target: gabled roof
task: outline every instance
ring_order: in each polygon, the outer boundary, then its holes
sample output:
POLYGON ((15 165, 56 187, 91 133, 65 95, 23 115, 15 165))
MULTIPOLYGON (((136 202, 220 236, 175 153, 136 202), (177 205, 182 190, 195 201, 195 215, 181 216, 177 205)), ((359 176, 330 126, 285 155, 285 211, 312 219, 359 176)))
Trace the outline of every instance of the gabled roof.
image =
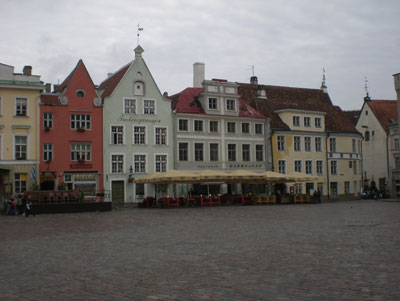
POLYGON ((329 132, 345 132, 358 133, 353 124, 348 120, 339 107, 333 106, 328 94, 319 89, 311 89, 265 85, 258 85, 243 83, 239 83, 239 94, 241 98, 261 113, 271 118, 271 129, 278 129, 289 130, 289 127, 280 118, 276 111, 284 109, 292 109, 310 111, 325 112, 325 130, 329 132), (265 90, 266 98, 257 97, 257 89, 265 90))
POLYGON ((343 112, 349 121, 353 123, 354 127, 355 126, 357 122, 361 112, 361 110, 350 110, 346 111, 343 111, 343 112))
POLYGON ((395 100, 371 100, 367 102, 367 103, 380 123, 386 132, 388 130, 388 126, 392 123, 398 120, 397 111, 397 101, 395 100))
POLYGON ((55 92, 63 92, 64 89, 68 86, 76 71, 80 65, 84 68, 84 70, 87 74, 93 86, 95 86, 87 69, 82 59, 80 59, 75 67, 67 77, 55 90, 55 92))
POLYGON ((113 74, 99 85, 99 90, 103 90, 105 91, 101 94, 103 99, 106 97, 110 96, 129 68, 132 62, 126 65, 113 74))
MULTIPOLYGON (((205 114, 200 102, 198 99, 203 91, 203 88, 187 88, 181 92, 176 94, 169 97, 172 100, 171 105, 173 111, 174 109, 177 113, 198 114, 205 114)), ((265 119, 267 118, 243 100, 239 99, 239 117, 246 118, 254 118, 265 119)))

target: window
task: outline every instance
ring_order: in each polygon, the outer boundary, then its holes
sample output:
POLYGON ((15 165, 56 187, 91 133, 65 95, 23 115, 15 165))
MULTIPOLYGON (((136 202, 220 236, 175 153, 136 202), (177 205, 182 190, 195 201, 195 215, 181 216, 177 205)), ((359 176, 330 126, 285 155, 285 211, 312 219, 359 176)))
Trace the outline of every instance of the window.
POLYGON ((166 145, 167 143, 167 128, 156 127, 155 130, 155 144, 158 145, 166 145))
POLYGON ((250 124, 248 123, 242 123, 242 133, 245 134, 249 134, 250 132, 250 124))
POLYGON ((53 114, 51 113, 43 113, 43 127, 44 129, 48 129, 53 127, 53 114))
POLYGON ((295 185, 296 196, 297 195, 301 195, 302 193, 302 186, 304 185, 300 184, 299 184, 295 185))
POLYGON ((218 121, 210 121, 209 124, 209 131, 213 133, 218 133, 218 121))
POLYGON ((228 161, 236 161, 236 145, 234 144, 228 144, 228 161))
POLYGON ((178 124, 179 122, 178 127, 179 125, 179 131, 188 131, 188 120, 186 119, 179 119, 178 124))
POLYGON ((305 151, 310 152, 311 152, 311 137, 304 137, 305 147, 305 151))
POLYGON ((70 152, 70 157, 71 161, 90 161, 91 159, 91 145, 89 144, 71 144, 70 148, 71 154, 70 152))
POLYGON ((123 173, 124 161, 124 155, 120 154, 118 155, 111 155, 111 172, 114 173, 123 173))
POLYGON ((336 138, 331 138, 329 139, 330 147, 330 152, 336 152, 336 138))
POLYGON ((315 151, 317 152, 321 152, 322 150, 322 138, 320 137, 315 137, 315 151))
POLYGON ((2 98, 0 95, 0 115, 2 115, 2 98))
POLYGON ((315 127, 317 128, 321 128, 321 126, 322 122, 320 121, 322 121, 321 118, 317 117, 315 119, 315 127))
POLYGON ((394 148, 395 150, 399 150, 400 148, 400 142, 398 138, 395 138, 394 141, 394 148))
POLYGON ((400 157, 395 157, 395 167, 396 169, 400 169, 400 157))
POLYGON ((16 103, 15 110, 16 108, 15 115, 18 116, 27 116, 27 98, 16 98, 16 103))
POLYGON ((250 161, 250 144, 243 144, 242 147, 242 161, 250 161))
POLYGON ((144 94, 144 83, 138 81, 133 84, 133 93, 134 95, 143 96, 144 94))
POLYGON ((365 133, 365 141, 369 141, 370 139, 370 133, 371 132, 367 131, 365 133))
POLYGON ((120 145, 124 144, 123 137, 124 135, 123 130, 123 126, 111 126, 111 144, 115 144, 115 145, 119 144, 120 145))
POLYGON ((226 102, 226 107, 227 111, 235 111, 235 100, 231 99, 227 99, 226 102))
POLYGON ((256 161, 261 162, 259 161, 264 161, 264 156, 263 145, 256 145, 256 161))
POLYGON ((188 161, 188 143, 179 143, 179 155, 178 153, 179 157, 179 161, 188 161))
POLYGON ((18 193, 24 193, 26 190, 26 184, 27 174, 25 173, 15 173, 14 176, 14 193, 20 194, 18 193))
POLYGON ((15 159, 18 160, 26 160, 27 158, 27 136, 16 136, 14 137, 15 147, 15 159))
POLYGON ((127 114, 136 114, 136 100, 134 99, 124 99, 124 113, 127 114))
POLYGON ((76 93, 77 97, 82 98, 84 97, 85 93, 85 91, 80 89, 81 90, 77 90, 76 93))
POLYGON ((197 132, 203 132, 203 121, 201 120, 194 120, 194 131, 197 132))
POLYGON ((227 132, 230 133, 236 133, 236 123, 234 122, 227 122, 227 132))
POLYGON ((87 130, 91 129, 91 115, 89 114, 71 114, 70 117, 70 121, 71 129, 83 129, 87 130))
POLYGON ((344 183, 344 187, 345 191, 344 192, 345 194, 349 194, 350 192, 350 183, 349 181, 345 181, 344 183))
POLYGON ((309 117, 304 117, 304 127, 310 127, 311 125, 311 118, 309 117))
POLYGON ((134 126, 134 144, 138 144, 143 145, 146 143, 146 130, 145 126, 134 126))
POLYGON ((352 139, 352 152, 355 153, 356 151, 356 139, 352 139))
POLYGON ((294 151, 301 151, 301 137, 299 136, 294 136, 294 151))
POLYGON ((284 160, 278 160, 278 172, 284 174, 286 174, 286 161, 284 160))
POLYGON ((49 161, 53 159, 53 144, 46 143, 44 144, 43 145, 43 160, 45 161, 49 161))
POLYGON ((144 100, 144 114, 147 115, 154 115, 155 113, 155 101, 153 100, 144 100))
POLYGON ((337 175, 337 161, 331 161, 331 174, 333 175, 337 175))
POLYGON ((263 124, 255 124, 255 134, 260 135, 264 134, 263 133, 263 124))
POLYGON ((353 163, 353 174, 356 175, 357 175, 358 171, 357 170, 357 163, 356 159, 353 163))
POLYGON ((293 126, 299 127, 300 125, 300 117, 298 116, 293 116, 293 126))
POLYGON ((134 172, 137 173, 145 173, 146 171, 146 155, 142 154, 135 154, 134 157, 134 172))
POLYGON ((302 161, 300 160, 295 160, 294 164, 295 168, 295 172, 302 172, 302 161))
POLYGON ((306 174, 312 174, 312 161, 310 160, 306 160, 305 163, 306 174))
POLYGON ((285 151, 285 136, 277 136, 277 145, 278 151, 285 151))
POLYGON ((217 110, 217 98, 209 98, 208 101, 209 99, 208 103, 209 107, 208 105, 209 110, 217 110))
POLYGON ((211 143, 210 146, 210 161, 218 161, 218 144, 215 143, 211 143))
POLYGON ((167 155, 157 155, 155 156, 156 170, 154 171, 159 172, 166 172, 167 170, 167 155))
POLYGON ((204 161, 204 144, 202 143, 196 143, 194 144, 194 148, 195 154, 194 152, 195 157, 195 161, 204 161))
POLYGON ((368 110, 366 110, 366 115, 368 115, 368 110))
POLYGON ((316 172, 318 176, 322 176, 323 174, 323 161, 321 160, 317 160, 316 163, 316 172))
POLYGON ((145 188, 144 184, 137 184, 136 182, 135 187, 136 193, 135 193, 138 199, 139 198, 143 198, 145 193, 145 188))

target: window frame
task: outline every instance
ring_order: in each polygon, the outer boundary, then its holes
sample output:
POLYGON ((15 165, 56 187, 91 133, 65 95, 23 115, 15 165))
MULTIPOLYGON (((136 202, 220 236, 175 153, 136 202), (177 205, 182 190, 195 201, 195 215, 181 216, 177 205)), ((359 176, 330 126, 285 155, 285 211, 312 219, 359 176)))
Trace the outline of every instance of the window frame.
POLYGON ((228 121, 227 124, 227 133, 230 134, 236 134, 237 130, 236 128, 237 126, 235 121, 228 121), (230 127, 233 125, 233 128, 230 127), (230 130, 234 129, 233 130, 233 131, 230 130))
POLYGON ((43 112, 43 129, 49 128, 48 129, 54 128, 53 127, 53 113, 51 112, 43 112))
POLYGON ((126 144, 125 137, 125 125, 115 124, 111 124, 110 127, 110 145, 124 145, 126 144), (115 134, 117 137, 117 142, 120 135, 122 136, 122 143, 114 143, 114 138, 115 134), (122 128, 122 133, 116 132, 114 134, 113 129, 114 128, 122 128))
POLYGON ((189 142, 178 142, 178 161, 181 162, 188 162, 189 160, 189 142), (182 159, 181 156, 181 151, 185 151, 185 153, 186 159, 182 159), (186 145, 186 149, 181 149, 181 145, 186 145))
POLYGON ((132 98, 127 97, 123 98, 123 114, 130 115, 137 115, 137 100, 136 98, 132 98), (128 104, 127 106, 127 102, 130 102, 128 101, 132 101, 132 104, 128 104), (128 107, 128 112, 127 112, 126 108, 127 109, 128 107), (131 112, 132 110, 133 107, 133 112, 131 112))
POLYGON ((301 174, 302 170, 302 160, 294 160, 294 171, 296 172, 300 172, 301 174))
POLYGON ((264 160, 264 144, 256 144, 255 146, 256 158, 256 162, 263 162, 264 160), (257 148, 260 147, 261 145, 261 158, 260 155, 260 149, 257 148))
POLYGON ((88 143, 71 143, 70 146, 70 161, 73 162, 77 162, 81 161, 88 162, 92 161, 92 145, 88 143), (81 158, 82 152, 84 155, 84 159, 81 158), (72 149, 76 147, 80 148, 79 149, 72 149))
POLYGON ((43 151, 42 155, 43 157, 43 161, 49 161, 53 160, 54 156, 54 144, 50 143, 43 143, 43 151))
POLYGON ((305 115, 303 119, 304 125, 304 127, 311 127, 311 117, 306 116, 305 115))
POLYGON ((198 119, 194 119, 193 122, 193 132, 196 133, 203 133, 204 131, 204 120, 198 119), (201 126, 201 130, 197 129, 197 128, 200 124, 201 126))
MULTIPOLYGON (((113 174, 125 174, 125 153, 110 153, 110 173, 113 174), (121 161, 119 160, 113 161, 113 157, 115 156, 122 157, 122 164, 121 161), (115 168, 115 172, 112 165, 115 164, 116 170, 115 168), (120 166, 121 163, 122 165, 120 166), (121 170, 120 169, 121 166, 121 170)), ((118 157, 117 159, 119 159, 118 157)))
POLYGON ((204 156, 204 152, 205 148, 204 147, 204 143, 202 142, 194 142, 193 147, 194 162, 204 162, 205 157, 204 156), (201 146, 201 149, 197 149, 197 146, 201 146), (198 157, 199 156, 201 157, 198 157))
POLYGON ((135 145, 147 145, 147 126, 145 125, 133 125, 132 128, 132 139, 133 137, 132 144, 135 145), (135 132, 136 128, 144 129, 144 133, 142 132, 135 132), (136 135, 138 135, 138 139, 139 141, 140 142, 136 143, 136 135), (141 136, 145 135, 144 136, 144 137, 141 136), (143 144, 142 142, 143 139, 143 144))
POLYGON ((16 96, 15 99, 14 112, 14 116, 17 117, 28 117, 28 97, 16 96), (19 103, 19 101, 24 101, 24 103, 19 103), (21 108, 19 107, 22 106, 21 108), (18 112, 21 111, 23 112, 18 112))
POLYGON ((237 162, 237 144, 233 143, 228 143, 227 146, 227 156, 228 162, 237 162), (233 149, 230 149, 230 147, 233 147, 233 149))
POLYGON ((178 121, 178 132, 189 132, 189 119, 185 119, 179 118, 178 121), (181 130, 181 125, 185 125, 186 126, 186 130, 182 129, 181 130))
POLYGON ((242 154, 242 161, 245 162, 250 162, 251 160, 251 144, 249 144, 245 143, 247 144, 242 144, 242 150, 241 148, 242 154), (249 148, 246 151, 244 148, 245 146, 249 148), (246 158, 245 156, 246 153, 246 158))
POLYGON ((218 110, 218 98, 214 97, 208 97, 208 110, 214 110, 212 111, 218 110), (212 102, 213 100, 213 104, 212 102))
POLYGON ((232 99, 228 98, 227 100, 226 98, 226 111, 235 112, 236 110, 236 102, 238 102, 234 99, 232 99))
POLYGON ((82 129, 87 130, 91 130, 92 128, 91 124, 92 122, 91 114, 85 113, 71 113, 70 116, 70 129, 73 130, 77 130, 75 131, 82 129))
POLYGON ((306 152, 312 152, 312 138, 309 136, 305 136, 304 139, 304 148, 306 152))
POLYGON ((301 136, 294 136, 293 139, 293 143, 294 151, 297 152, 301 152, 301 136))
POLYGON ((322 128, 322 118, 320 117, 315 117, 314 120, 315 128, 322 128))
POLYGON ((143 115, 155 115, 157 114, 156 107, 156 100, 152 99, 143 99, 143 115), (149 102, 152 102, 153 106, 149 106, 149 102), (146 111, 147 109, 147 113, 146 111))
POLYGON ((147 157, 147 153, 133 153, 132 156, 132 160, 133 164, 132 165, 133 169, 133 173, 141 173, 139 174, 147 173, 147 164, 148 162, 147 157), (136 161, 136 156, 140 156, 139 160, 140 159, 144 158, 144 167, 142 167, 143 160, 136 161), (138 164, 139 168, 137 170, 137 166, 138 164))
POLYGON ((299 127, 301 126, 300 117, 301 116, 296 115, 295 114, 292 118, 293 127, 299 127))
POLYGON ((281 152, 284 152, 286 149, 286 136, 282 135, 277 135, 277 150, 281 152), (280 139, 281 138, 283 139, 280 139), (283 141, 280 141, 281 140, 283 141))
POLYGON ((220 146, 219 143, 217 143, 211 142, 213 143, 209 143, 209 161, 212 162, 218 162, 219 160, 219 150, 220 146), (213 150, 215 152, 212 148, 213 145, 216 145, 217 146, 216 150, 216 159, 214 159, 214 156, 212 154, 213 150))
POLYGON ((286 160, 278 160, 277 165, 278 163, 278 173, 285 174, 286 174, 286 160), (282 166, 283 168, 283 173, 282 170, 282 166))
POLYGON ((215 120, 210 120, 209 123, 209 133, 219 133, 219 121, 215 120), (215 127, 210 125, 212 124, 211 123, 217 124, 216 125, 216 131, 212 130, 214 131, 211 130, 215 127))
POLYGON ((255 125, 254 130, 256 135, 263 135, 263 124, 261 123, 255 123, 255 125), (260 129, 257 129, 258 128, 260 129))
POLYGON ((29 144, 30 143, 28 135, 20 134, 13 134, 13 156, 14 160, 29 160, 29 155, 30 151, 29 144), (25 138, 25 144, 17 144, 17 137, 21 137, 25 138), (25 150, 18 150, 16 149, 22 147, 24 146, 25 146, 25 150), (18 153, 20 155, 17 155, 17 151, 18 153), (25 154, 23 155, 21 157, 21 154, 25 154))
POLYGON ((154 172, 166 172, 168 169, 168 154, 162 153, 155 153, 154 156, 154 172), (165 157, 165 161, 163 160, 159 160, 160 158, 161 157, 165 157), (156 169, 159 167, 159 170, 156 169))

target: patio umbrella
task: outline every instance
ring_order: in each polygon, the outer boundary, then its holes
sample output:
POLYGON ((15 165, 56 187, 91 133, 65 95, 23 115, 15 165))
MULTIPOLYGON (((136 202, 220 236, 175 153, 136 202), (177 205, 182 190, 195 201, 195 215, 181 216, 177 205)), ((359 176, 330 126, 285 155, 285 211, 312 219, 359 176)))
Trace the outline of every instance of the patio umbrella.
POLYGON ((223 172, 218 170, 204 170, 198 173, 199 177, 199 182, 223 182, 229 180, 233 178, 233 176, 228 173, 223 172))
POLYGON ((229 173, 229 175, 233 177, 231 178, 235 181, 240 182, 252 182, 264 179, 263 174, 247 170, 235 170, 229 173))
POLYGON ((199 175, 196 173, 186 171, 178 170, 168 170, 170 171, 159 173, 155 173, 156 175, 151 179, 152 183, 191 183, 195 182, 199 179, 199 175))
POLYGON ((283 183, 284 182, 288 182, 289 180, 285 174, 283 174, 271 171, 267 171, 261 174, 263 177, 263 181, 269 183, 274 183, 279 182, 283 183))
POLYGON ((157 173, 150 173, 152 174, 148 174, 140 178, 135 180, 134 182, 138 184, 151 183, 153 183, 153 179, 157 176, 157 173))

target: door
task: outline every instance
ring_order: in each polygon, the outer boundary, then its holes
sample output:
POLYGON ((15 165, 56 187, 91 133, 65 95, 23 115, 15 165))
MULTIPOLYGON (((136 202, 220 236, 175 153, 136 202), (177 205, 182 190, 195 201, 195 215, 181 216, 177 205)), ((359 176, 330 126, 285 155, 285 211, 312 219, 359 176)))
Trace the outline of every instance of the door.
POLYGON ((333 199, 337 199, 338 195, 338 187, 337 182, 331 182, 330 185, 330 198, 333 199))
POLYGON ((124 181, 112 181, 111 189, 112 191, 112 202, 115 203, 124 203, 125 198, 124 195, 124 181))

